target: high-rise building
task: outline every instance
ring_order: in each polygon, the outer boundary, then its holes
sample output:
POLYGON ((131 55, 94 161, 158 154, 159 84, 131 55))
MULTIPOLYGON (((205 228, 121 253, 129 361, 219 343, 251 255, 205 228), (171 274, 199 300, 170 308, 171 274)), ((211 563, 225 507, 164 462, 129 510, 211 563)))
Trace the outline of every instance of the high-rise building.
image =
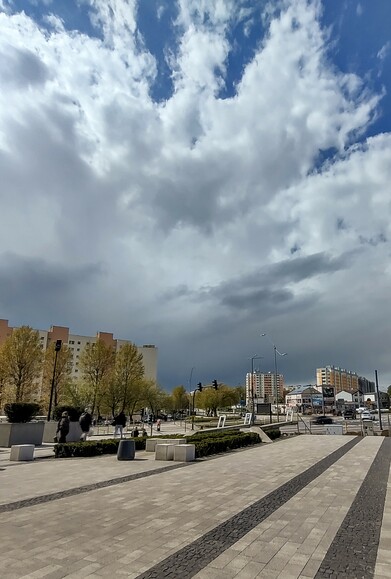
MULTIPOLYGON (((38 330, 42 349, 44 351, 48 348, 51 343, 57 340, 61 340, 64 345, 67 345, 72 355, 72 378, 77 379, 81 374, 79 367, 79 360, 82 353, 86 346, 100 339, 104 341, 106 345, 111 345, 116 351, 120 350, 122 346, 131 341, 115 339, 113 333, 99 332, 94 336, 84 336, 71 334, 68 327, 56 326, 51 326, 50 330, 38 330)), ((157 377, 157 354, 158 348, 154 345, 136 346, 143 357, 144 371, 145 378, 156 381, 157 377)), ((8 320, 0 319, 0 346, 11 335, 14 328, 9 326, 8 320)))
POLYGON ((344 369, 330 365, 322 368, 317 368, 316 375, 317 386, 326 386, 334 388, 336 394, 342 391, 353 392, 358 390, 358 377, 357 373, 344 369))
POLYGON ((270 372, 266 373, 255 372, 252 374, 251 372, 246 374, 246 405, 251 406, 254 391, 254 398, 256 403, 268 402, 273 403, 277 403, 277 395, 279 400, 283 400, 284 384, 284 378, 282 374, 277 374, 277 382, 276 379, 276 375, 270 372))
POLYGON ((360 392, 362 392, 362 394, 373 393, 375 392, 375 383, 374 381, 370 381, 364 377, 359 376, 361 377, 358 378, 358 383, 360 392))

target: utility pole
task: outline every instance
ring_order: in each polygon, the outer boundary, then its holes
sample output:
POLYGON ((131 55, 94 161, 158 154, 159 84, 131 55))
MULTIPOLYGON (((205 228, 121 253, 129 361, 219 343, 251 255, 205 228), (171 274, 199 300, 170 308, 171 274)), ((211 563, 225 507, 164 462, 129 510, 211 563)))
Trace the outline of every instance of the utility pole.
POLYGON ((381 432, 382 430, 382 423, 380 397, 379 393, 378 376, 378 372, 379 371, 375 370, 375 379, 376 385, 377 399, 378 407, 379 425, 381 432))

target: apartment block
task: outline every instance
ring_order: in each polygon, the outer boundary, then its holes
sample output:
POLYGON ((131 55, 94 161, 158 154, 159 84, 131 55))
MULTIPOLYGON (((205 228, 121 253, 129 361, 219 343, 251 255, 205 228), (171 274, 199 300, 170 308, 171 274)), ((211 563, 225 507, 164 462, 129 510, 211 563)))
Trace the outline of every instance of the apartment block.
POLYGON ((358 377, 357 373, 344 369, 330 365, 322 368, 317 368, 316 375, 317 386, 327 386, 335 388, 335 394, 342 391, 353 392, 358 390, 359 386, 358 377))
POLYGON ((246 406, 251 405, 252 397, 252 392, 254 392, 255 401, 259 403, 266 402, 275 403, 277 396, 280 401, 283 398, 284 386, 284 378, 282 374, 277 374, 277 381, 275 373, 265 373, 255 372, 252 374, 251 372, 246 374, 246 406))
MULTIPOLYGON (((79 367, 79 360, 82 353, 86 346, 100 339, 104 341, 106 345, 111 345, 116 351, 120 350, 122 346, 131 341, 115 339, 113 333, 99 332, 94 336, 86 336, 71 334, 68 327, 56 326, 51 326, 50 330, 38 330, 42 349, 44 351, 48 348, 51 343, 57 340, 62 340, 63 344, 68 346, 72 354, 72 378, 77 379, 81 374, 79 367)), ((137 346, 139 353, 142 353, 145 373, 145 378, 156 381, 157 377, 157 356, 158 350, 155 345, 144 345, 142 346, 137 346)), ((9 326, 8 320, 0 319, 0 346, 11 335, 14 328, 9 326)))

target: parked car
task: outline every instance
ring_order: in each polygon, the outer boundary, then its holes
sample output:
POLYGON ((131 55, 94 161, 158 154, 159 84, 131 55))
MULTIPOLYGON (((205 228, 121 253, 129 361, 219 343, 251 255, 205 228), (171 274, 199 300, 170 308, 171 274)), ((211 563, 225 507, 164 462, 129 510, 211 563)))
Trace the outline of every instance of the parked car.
POLYGON ((366 410, 361 413, 361 419, 364 420, 375 420, 375 416, 370 413, 370 411, 366 410))
POLYGON ((355 418, 356 420, 356 413, 355 409, 352 409, 348 408, 350 409, 345 409, 345 411, 343 413, 343 417, 345 420, 350 419, 354 420, 355 418))
POLYGON ((333 423, 333 419, 331 417, 323 415, 319 416, 318 416, 311 421, 312 423, 313 424, 318 425, 331 424, 333 423))

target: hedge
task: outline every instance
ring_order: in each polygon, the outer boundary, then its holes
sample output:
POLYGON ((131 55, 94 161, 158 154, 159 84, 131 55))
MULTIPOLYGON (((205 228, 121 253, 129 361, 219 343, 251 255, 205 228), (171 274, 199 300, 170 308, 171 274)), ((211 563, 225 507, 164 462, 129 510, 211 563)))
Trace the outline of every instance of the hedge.
POLYGON ((33 417, 39 414, 40 408, 39 404, 35 403, 22 402, 18 403, 9 403, 4 405, 4 411, 7 417, 8 422, 15 423, 26 423, 31 421, 33 417))
POLYGON ((275 428, 277 429, 266 430, 265 428, 265 434, 272 440, 281 437, 281 433, 280 429, 275 428))
MULTIPOLYGON (((84 457, 98 456, 106 454, 116 454, 117 452, 120 439, 106 439, 104 440, 68 443, 59 443, 54 446, 54 450, 55 458, 84 457)), ((144 450, 146 437, 142 437, 140 438, 132 438, 135 442, 135 446, 136 450, 144 450)))
MULTIPOLYGON (((231 450, 261 443, 261 439, 257 433, 234 431, 229 432, 212 432, 201 435, 198 433, 195 435, 187 437, 187 442, 195 445, 195 456, 197 458, 220 453, 231 450)), ((105 454, 116 454, 120 440, 118 439, 106 439, 106 440, 66 443, 59 443, 54 446, 54 453, 56 458, 83 457, 99 456, 105 454)), ((146 437, 134 438, 137 451, 145 449, 145 443, 146 437)), ((180 434, 169 438, 184 438, 180 434)))
POLYGON ((196 458, 216 454, 235 449, 261 443, 261 439, 257 433, 247 432, 237 432, 235 437, 231 434, 224 436, 220 433, 217 433, 217 436, 211 436, 215 433, 210 433, 210 436, 198 437, 195 440, 193 437, 189 437, 188 442, 195 444, 195 452, 196 458))

